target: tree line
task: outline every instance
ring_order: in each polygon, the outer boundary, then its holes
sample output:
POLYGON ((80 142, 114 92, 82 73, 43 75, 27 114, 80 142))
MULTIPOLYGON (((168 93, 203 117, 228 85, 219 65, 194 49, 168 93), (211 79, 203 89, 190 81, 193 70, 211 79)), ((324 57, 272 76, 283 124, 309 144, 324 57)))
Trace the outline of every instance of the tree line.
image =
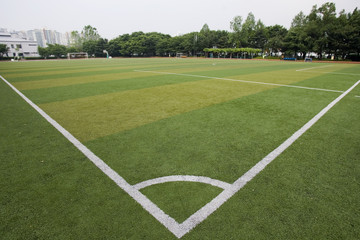
POLYGON ((301 12, 295 16, 289 29, 279 25, 267 26, 250 12, 244 20, 241 16, 234 17, 230 23, 231 31, 219 30, 211 30, 206 23, 200 31, 173 37, 167 34, 155 32, 145 33, 140 31, 121 35, 109 41, 98 34, 97 29, 88 25, 81 32, 73 31, 71 35, 72 43, 70 47, 58 45, 50 45, 46 48, 39 48, 40 55, 45 56, 53 55, 58 56, 64 55, 68 52, 86 52, 91 56, 104 57, 103 50, 107 50, 112 57, 132 57, 175 56, 179 53, 190 56, 213 56, 236 57, 254 54, 273 56, 280 54, 295 57, 303 57, 313 55, 321 59, 327 56, 344 59, 354 57, 359 60, 360 52, 360 11, 356 8, 353 12, 347 13, 343 10, 338 14, 334 3, 326 3, 319 7, 314 6, 308 16, 301 12))

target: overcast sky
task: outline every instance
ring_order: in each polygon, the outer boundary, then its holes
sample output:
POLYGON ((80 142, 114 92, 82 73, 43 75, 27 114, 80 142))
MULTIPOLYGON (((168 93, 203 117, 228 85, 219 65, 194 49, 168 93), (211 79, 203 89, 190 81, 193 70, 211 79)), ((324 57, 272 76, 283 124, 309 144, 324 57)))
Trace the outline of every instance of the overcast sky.
MULTIPOLYGON (((295 15, 302 11, 307 15, 316 3, 319 7, 328 0, 185 0, 7 0, 1 2, 0 27, 10 30, 26 30, 44 28, 64 32, 76 30, 80 31, 86 24, 96 27, 100 35, 105 38, 112 39, 124 33, 131 33, 137 31, 150 32, 154 31, 172 35, 182 34, 200 30, 206 22, 212 30, 229 30, 230 22, 235 16, 240 15, 245 19, 249 12, 254 13, 256 20, 261 19, 266 26, 278 24, 288 28, 295 15)), ((347 12, 352 12, 356 7, 360 8, 360 0, 333 0, 339 13, 343 8, 347 12)))

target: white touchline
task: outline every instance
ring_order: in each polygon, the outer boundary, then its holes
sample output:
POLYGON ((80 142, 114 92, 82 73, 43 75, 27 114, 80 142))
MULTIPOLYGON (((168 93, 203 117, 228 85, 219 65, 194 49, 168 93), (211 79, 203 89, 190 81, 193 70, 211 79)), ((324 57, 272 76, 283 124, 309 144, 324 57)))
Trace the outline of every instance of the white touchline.
POLYGON ((223 182, 205 177, 189 176, 175 176, 183 179, 183 181, 198 181, 214 185, 221 185, 224 191, 182 223, 178 223, 172 218, 166 214, 156 205, 137 189, 161 182, 166 182, 174 180, 173 176, 159 178, 143 182, 135 185, 131 185, 117 173, 79 141, 40 108, 18 90, 4 78, 0 76, 3 81, 7 84, 51 124, 71 142, 102 171, 110 178, 121 188, 126 192, 179 239, 203 221, 243 187, 259 173, 278 156, 285 150, 312 126, 336 104, 360 83, 360 80, 334 100, 278 147, 266 156, 232 184, 228 184, 223 182))
POLYGON ((296 70, 297 71, 304 71, 312 69, 324 68, 329 67, 334 65, 326 65, 324 66, 314 67, 302 69, 296 70))
POLYGON ((169 75, 177 75, 182 76, 195 77, 204 78, 221 80, 230 81, 240 82, 252 84, 268 85, 284 87, 295 88, 305 89, 310 90, 323 91, 330 92, 343 93, 344 91, 335 90, 327 89, 315 88, 298 86, 294 85, 289 85, 272 83, 260 82, 243 80, 233 79, 216 77, 206 76, 201 75, 185 74, 178 73, 164 72, 153 71, 141 70, 133 70, 136 72, 142 72, 155 73, 169 75))

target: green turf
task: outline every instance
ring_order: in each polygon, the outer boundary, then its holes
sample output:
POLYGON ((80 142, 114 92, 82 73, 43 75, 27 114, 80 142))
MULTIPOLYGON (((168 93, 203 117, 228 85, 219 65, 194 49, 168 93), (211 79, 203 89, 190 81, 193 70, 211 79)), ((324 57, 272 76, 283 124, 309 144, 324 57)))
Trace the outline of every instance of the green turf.
MULTIPOLYGON (((94 60, 20 62, 0 62, 0 74, 12 83, 101 158, 131 184, 168 175, 191 175, 204 176, 232 183, 297 130, 340 94, 338 93, 243 83, 189 76, 134 72, 134 69, 256 81, 345 91, 360 78, 360 65, 338 64, 304 63, 205 59, 102 59, 94 60), (307 72, 296 69, 314 68, 307 72)), ((177 239, 171 233, 97 168, 1 80, 0 87, 0 239, 177 239)), ((201 224, 183 237, 183 239, 357 239, 360 234, 360 164, 360 97, 360 87, 357 87, 270 165, 201 224)), ((182 222, 218 194, 222 189, 200 183, 177 182, 154 185, 141 190, 146 196, 177 221, 182 222)))

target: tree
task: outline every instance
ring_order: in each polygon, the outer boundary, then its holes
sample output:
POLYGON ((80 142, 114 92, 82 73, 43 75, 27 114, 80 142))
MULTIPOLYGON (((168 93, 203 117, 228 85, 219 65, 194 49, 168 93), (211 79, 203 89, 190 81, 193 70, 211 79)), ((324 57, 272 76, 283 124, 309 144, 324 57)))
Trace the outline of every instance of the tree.
POLYGON ((349 52, 352 52, 357 54, 357 60, 360 60, 360 11, 357 7, 352 13, 348 14, 348 20, 349 28, 348 32, 349 46, 349 52))
POLYGON ((81 37, 83 38, 83 41, 97 40, 100 39, 100 35, 98 33, 96 28, 91 26, 92 25, 88 25, 84 27, 81 33, 81 37))
POLYGON ((256 24, 255 18, 254 14, 250 12, 247 17, 245 21, 242 26, 241 33, 242 38, 243 40, 243 44, 241 44, 245 47, 249 46, 249 41, 253 36, 256 24))
POLYGON ((54 44, 48 44, 47 51, 48 56, 51 55, 53 55, 57 57, 58 58, 59 58, 67 53, 66 48, 64 45, 54 44))
POLYGON ((88 53, 91 56, 95 56, 96 51, 96 47, 97 41, 95 40, 88 40, 83 43, 83 48, 82 46, 83 51, 88 53))
POLYGON ((292 53, 294 57, 297 57, 300 52, 304 58, 309 49, 307 45, 305 40, 306 38, 306 34, 299 28, 291 28, 288 32, 285 38, 284 46, 284 50, 288 53, 292 53))
POLYGON ((71 53, 80 52, 79 49, 75 48, 77 47, 70 46, 68 47, 67 47, 66 51, 67 53, 71 53))
POLYGON ((291 26, 291 28, 300 27, 304 27, 307 23, 307 18, 301 10, 300 13, 296 15, 292 21, 291 26))
POLYGON ((230 23, 230 29, 234 31, 233 32, 231 35, 231 39, 234 47, 240 47, 242 42, 241 36, 242 28, 242 22, 243 20, 241 16, 235 16, 231 22, 230 23))
POLYGON ((278 25, 274 25, 274 26, 267 27, 268 40, 266 44, 266 48, 269 49, 271 55, 273 53, 277 53, 283 51, 284 47, 284 40, 287 34, 287 29, 282 26, 278 25))
POLYGON ((72 31, 70 36, 71 40, 70 39, 71 44, 70 45, 75 48, 79 50, 80 51, 82 51, 83 40, 81 36, 78 31, 72 31))
POLYGON ((169 55, 171 51, 170 50, 169 43, 171 42, 168 40, 172 38, 169 36, 164 38, 163 38, 159 40, 156 44, 156 54, 159 56, 167 56, 169 55))
POLYGON ((211 47, 215 46, 219 48, 233 47, 230 40, 230 33, 224 30, 219 30, 215 31, 212 31, 211 34, 213 35, 212 40, 212 42, 209 47, 211 47))
POLYGON ((316 52, 321 59, 325 51, 326 52, 331 53, 333 49, 331 49, 331 43, 332 41, 331 36, 333 36, 335 29, 334 27, 336 23, 336 8, 334 3, 325 3, 319 8, 317 8, 317 5, 314 5, 312 10, 308 17, 308 20, 306 29, 306 33, 310 38, 310 40, 313 44, 312 50, 316 52))
POLYGON ((308 30, 311 25, 308 24, 308 21, 306 16, 304 15, 302 11, 300 13, 295 16, 291 24, 291 27, 287 33, 287 34, 284 40, 284 50, 289 53, 289 52, 293 53, 293 54, 295 58, 299 52, 301 53, 303 57, 305 57, 307 52, 309 52, 313 49, 311 41, 308 39, 311 38, 307 35, 306 31, 308 30))
POLYGON ((7 55, 7 53, 9 49, 6 44, 0 44, 0 52, 1 56, 6 55, 7 55))
POLYGON ((47 58, 49 55, 48 50, 49 49, 45 48, 38 46, 38 51, 40 56, 44 58, 47 58))
POLYGON ((190 55, 195 55, 198 50, 199 50, 197 45, 196 44, 198 36, 198 32, 190 32, 192 33, 184 34, 185 35, 181 36, 180 51, 180 52, 187 53, 190 55))
POLYGON ((268 39, 268 35, 267 30, 261 20, 258 20, 254 28, 254 30, 250 40, 250 46, 254 48, 262 49, 263 52, 265 48, 265 44, 266 44, 268 39))
POLYGON ((197 45, 198 43, 197 50, 202 50, 200 49, 211 47, 211 45, 213 41, 213 35, 208 25, 206 24, 205 23, 197 36, 196 43, 197 45))

